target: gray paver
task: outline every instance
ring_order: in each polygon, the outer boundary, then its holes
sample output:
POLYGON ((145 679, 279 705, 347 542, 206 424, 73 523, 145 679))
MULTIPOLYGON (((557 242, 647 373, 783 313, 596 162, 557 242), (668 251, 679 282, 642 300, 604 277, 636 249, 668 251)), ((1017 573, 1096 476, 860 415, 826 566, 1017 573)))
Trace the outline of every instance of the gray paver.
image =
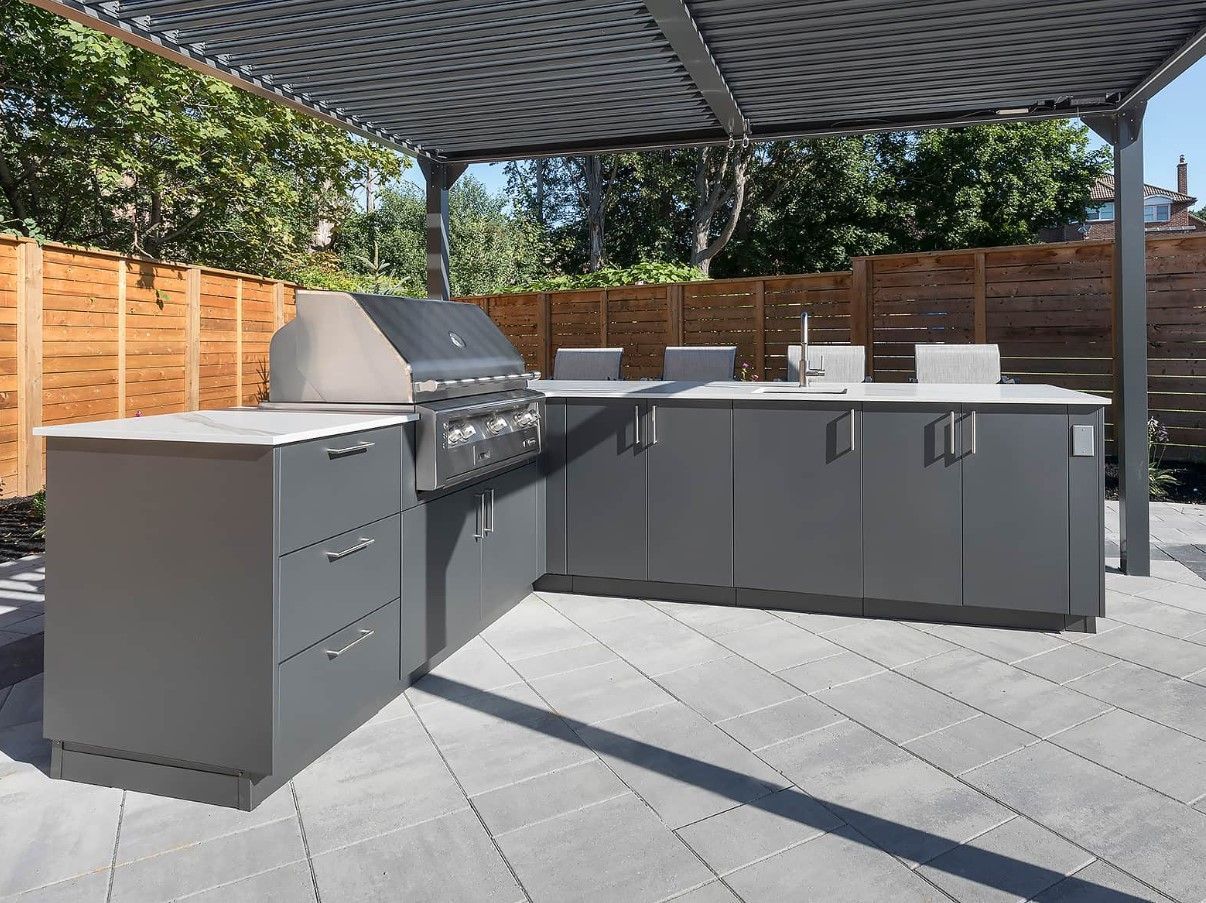
POLYGON ((317 900, 309 863, 303 861, 289 864, 242 880, 187 897, 188 903, 306 903, 317 900))
POLYGON ((768 611, 723 605, 709 605, 673 602, 654 602, 650 604, 707 636, 714 638, 739 630, 767 623, 775 619, 775 615, 768 611))
POLYGON ((703 886, 674 897, 665 903, 740 903, 737 897, 720 881, 713 881, 703 886))
POLYGON ((1206 742, 1122 710, 1118 709, 1050 738, 1054 743, 1185 803, 1190 803, 1206 795, 1206 742))
POLYGON ((585 644, 557 651, 511 660, 510 664, 526 681, 565 673, 616 658, 615 653, 596 641, 591 640, 585 644))
POLYGON ((721 645, 650 606, 645 607, 657 617, 650 618, 643 615, 601 623, 590 629, 595 637, 645 673, 652 676, 703 662, 727 657, 731 653, 721 645))
POLYGON ((617 717, 671 702, 673 697, 627 662, 614 658, 600 664, 550 677, 531 680, 531 684, 558 713, 577 722, 588 724, 617 717))
POLYGON ((1129 662, 1120 662, 1110 667, 1069 683, 1068 687, 1206 741, 1206 687, 1174 678, 1129 662))
POLYGON ((752 803, 736 807, 680 829, 679 833, 711 868, 722 875, 842 826, 844 822, 821 804, 798 789, 791 787, 752 803))
POLYGON ((108 897, 109 877, 109 869, 105 868, 89 874, 66 880, 11 896, 3 897, 4 903, 105 903, 108 897))
POLYGON ((1057 884, 1069 875, 1093 862, 1095 857, 1042 827, 1022 817, 1017 817, 920 867, 919 872, 962 903, 1009 903, 1021 899, 1026 899, 1057 884))
POLYGON ((735 717, 782 702, 800 695, 798 689, 772 675, 741 657, 733 656, 728 658, 702 664, 661 675, 657 681, 673 695, 713 722, 735 717))
POLYGON ((503 787, 474 797, 473 803, 490 832, 496 836, 628 793, 630 789, 600 760, 595 758, 586 762, 503 787))
POLYGON ((626 795, 500 836, 499 845, 535 903, 571 903, 578 901, 598 901, 657 900, 700 886, 712 879, 712 874, 691 852, 634 794, 626 795))
POLYGON ((1135 903, 1140 900, 1152 903, 1168 903, 1169 899, 1105 863, 1098 861, 1083 869, 1036 897, 1036 903, 1135 903))
POLYGON ((1182 677, 1206 669, 1206 646, 1171 637, 1129 625, 1125 625, 1115 630, 1087 639, 1082 643, 1085 647, 1099 650, 1115 657, 1178 677, 1182 677))
POLYGON ((849 650, 889 668, 893 668, 932 657, 956 649, 954 645, 934 635, 898 622, 878 620, 855 620, 850 626, 826 633, 826 638, 849 650))
POLYGON ((718 639, 729 649, 746 658, 768 671, 774 672, 839 653, 841 648, 801 628, 780 619, 725 635, 718 639))
POLYGON ((1056 649, 1066 644, 1060 639, 1052 635, 1036 631, 957 625, 946 625, 932 624, 923 628, 928 632, 965 648, 974 650, 992 658, 1011 663, 1038 653, 1056 649))
POLYGON ((719 727, 749 749, 756 750, 803 734, 843 720, 845 717, 812 697, 800 696, 793 699, 718 723, 719 727))
POLYGON ((1038 740, 1033 735, 988 715, 979 716, 905 743, 905 747, 917 755, 948 772, 957 775, 1015 751, 1038 740))
POLYGON ((1184 638, 1206 629, 1206 614, 1200 613, 1176 606, 1139 597, 1119 593, 1107 592, 1106 609, 1113 619, 1170 636, 1184 638))
POLYGON ((1083 644, 1073 644, 1069 643, 1047 652, 1015 662, 1016 667, 1056 683, 1062 684, 1114 664, 1118 659, 1093 649, 1085 648, 1083 644))
POLYGON ((868 678, 817 693, 815 698, 899 744, 974 717, 978 714, 975 710, 932 689, 893 672, 885 672, 868 678))
POLYGON ((808 694, 885 671, 884 666, 849 651, 843 651, 836 655, 783 670, 777 675, 808 694))
POLYGON ((495 622, 483 632, 482 638, 507 660, 559 651, 581 645, 591 640, 589 634, 547 604, 542 598, 532 595, 513 608, 506 617, 495 622))
POLYGON ((1044 741, 963 775, 963 779, 1074 842, 1150 884, 1166 889, 1175 898, 1199 900, 1206 883, 1206 816, 1130 780, 1044 741))

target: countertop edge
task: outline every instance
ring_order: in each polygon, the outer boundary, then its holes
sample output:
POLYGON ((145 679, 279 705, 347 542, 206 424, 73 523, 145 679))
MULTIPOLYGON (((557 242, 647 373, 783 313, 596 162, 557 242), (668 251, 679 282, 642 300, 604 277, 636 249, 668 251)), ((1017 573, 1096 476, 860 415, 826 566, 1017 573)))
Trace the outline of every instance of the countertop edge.
MULTIPOLYGON (((123 432, 117 425, 130 419, 39 427, 33 429, 33 435, 49 439, 86 439, 143 442, 167 442, 218 445, 239 445, 277 447, 318 439, 415 422, 419 419, 418 414, 400 414, 367 418, 359 422, 296 431, 275 435, 259 435, 248 433, 217 434, 213 431, 207 432, 156 433, 134 434, 123 432)), ((271 412, 265 412, 265 416, 271 416, 271 412)))

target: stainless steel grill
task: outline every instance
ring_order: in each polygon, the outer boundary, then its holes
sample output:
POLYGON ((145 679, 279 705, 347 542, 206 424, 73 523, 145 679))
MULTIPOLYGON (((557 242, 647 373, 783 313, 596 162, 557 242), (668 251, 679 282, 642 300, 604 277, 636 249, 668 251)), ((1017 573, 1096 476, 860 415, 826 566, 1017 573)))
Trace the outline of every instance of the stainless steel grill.
POLYGON ((270 400, 262 406, 275 409, 413 411, 419 415, 416 440, 416 484, 419 490, 434 490, 466 482, 536 457, 541 452, 544 420, 543 395, 525 388, 539 374, 525 371, 521 356, 480 308, 465 303, 335 292, 298 291, 296 318, 275 333, 270 346, 270 400))

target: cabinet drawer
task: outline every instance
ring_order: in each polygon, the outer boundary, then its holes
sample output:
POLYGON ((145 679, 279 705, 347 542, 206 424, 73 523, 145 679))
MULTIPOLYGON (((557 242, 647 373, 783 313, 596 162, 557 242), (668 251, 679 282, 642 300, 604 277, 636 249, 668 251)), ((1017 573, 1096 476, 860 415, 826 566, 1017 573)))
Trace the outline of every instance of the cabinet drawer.
POLYGON ((395 600, 279 665, 277 725, 274 741, 274 774, 292 774, 321 754, 370 717, 400 691, 399 670, 399 601, 395 600))
POLYGON ((399 512, 401 504, 401 426, 349 434, 283 447, 280 452, 279 497, 279 551, 283 554, 399 512))
POLYGON ((286 555, 280 561, 280 620, 278 659, 284 660, 382 605, 385 601, 399 596, 400 514, 336 536, 286 555))

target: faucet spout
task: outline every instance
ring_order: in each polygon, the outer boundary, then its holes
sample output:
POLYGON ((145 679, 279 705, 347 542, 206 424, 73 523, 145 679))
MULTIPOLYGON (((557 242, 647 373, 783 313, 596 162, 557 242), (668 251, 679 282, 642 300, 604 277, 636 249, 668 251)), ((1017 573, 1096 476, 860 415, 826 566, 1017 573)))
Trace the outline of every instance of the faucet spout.
POLYGON ((801 345, 801 352, 799 368, 799 386, 804 387, 810 386, 810 377, 824 375, 824 368, 810 369, 808 361, 809 339, 809 322, 810 316, 807 311, 802 311, 800 317, 801 345))

